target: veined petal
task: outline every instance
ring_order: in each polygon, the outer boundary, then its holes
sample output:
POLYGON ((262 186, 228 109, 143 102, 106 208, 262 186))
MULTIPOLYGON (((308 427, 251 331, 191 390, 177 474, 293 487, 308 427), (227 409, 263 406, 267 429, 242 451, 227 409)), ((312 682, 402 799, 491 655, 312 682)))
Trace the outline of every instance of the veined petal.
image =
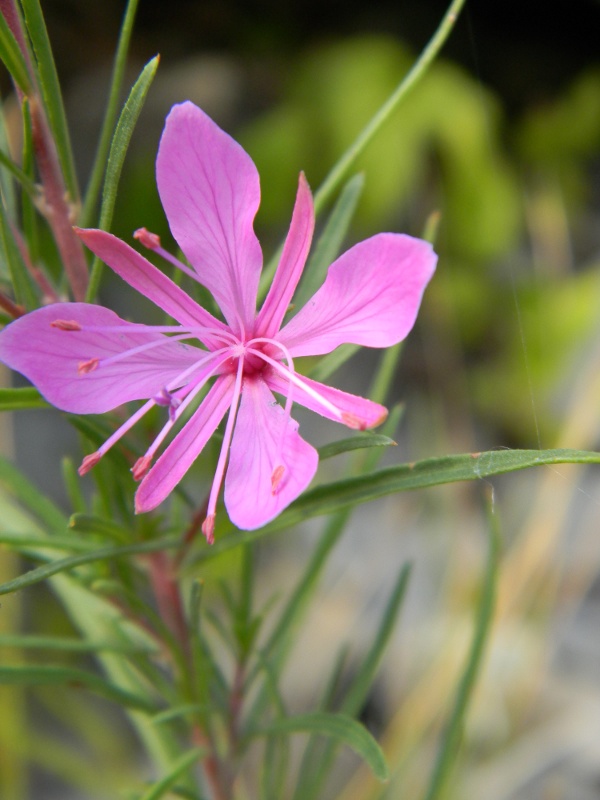
POLYGON ((242 147, 223 131, 200 109, 189 101, 175 106, 169 114, 161 140, 157 160, 157 182, 160 195, 173 235, 204 285, 211 291, 233 330, 238 334, 252 332, 258 283, 262 262, 262 253, 253 229, 253 223, 260 201, 259 177, 255 165, 242 147))
MULTIPOLYGON (((76 232, 89 249, 135 289, 184 326, 199 326, 216 330, 227 330, 226 326, 198 304, 183 290, 139 253, 123 241, 108 233, 97 229, 76 229, 76 232)), ((209 347, 219 346, 219 340, 212 334, 199 332, 197 337, 209 347)))
POLYGON ((311 245, 315 219, 312 196, 304 174, 300 173, 298 190, 290 227, 274 278, 264 303, 257 317, 254 336, 274 337, 280 327, 302 273, 311 245))
POLYGON ((387 347, 401 341, 413 327, 424 290, 434 271, 437 257, 427 242, 402 234, 383 233, 359 243, 346 252, 331 265, 324 284, 298 313, 280 332, 276 338, 289 349, 292 356, 318 355, 328 353, 344 342, 375 347, 387 347))
MULTIPOLYGON (((293 401, 329 419, 346 424, 350 427, 364 429, 375 427, 384 421, 388 413, 385 407, 368 399, 342 391, 316 381, 301 376, 301 381, 317 394, 335 407, 345 416, 345 420, 336 415, 333 411, 322 404, 311 394, 303 390, 301 386, 294 384, 292 388, 293 401)), ((274 370, 263 373, 270 390, 285 396, 290 392, 289 384, 282 375, 274 370)))
POLYGON ((50 403, 63 410, 75 413, 102 413, 129 401, 152 397, 207 353, 197 348, 173 341, 163 334, 152 332, 148 327, 124 321, 113 312, 102 307, 80 303, 60 303, 40 308, 14 321, 0 333, 0 360, 27 377, 50 403), (113 363, 101 364, 102 360, 113 357, 127 350, 155 342, 159 344, 113 363), (57 319, 79 323, 84 330, 64 330, 51 326, 57 319), (87 372, 81 370, 81 364, 99 358, 100 366, 87 372), (85 326, 99 326, 107 329, 102 331, 85 330, 85 326), (119 326, 118 332, 111 332, 110 327, 119 326))
POLYGON ((164 500, 181 480, 199 455, 225 414, 231 402, 234 382, 234 376, 228 374, 217 379, 194 414, 165 450, 142 481, 136 494, 135 500, 136 514, 152 510, 164 500))
POLYGON ((318 455, 315 449, 299 436, 297 423, 285 414, 284 410, 276 401, 264 381, 259 378, 250 379, 246 377, 231 447, 229 465, 225 481, 225 505, 231 521, 240 529, 255 529, 269 522, 294 500, 310 484, 318 465, 318 455), (274 489, 274 471, 279 467, 279 475, 274 489))

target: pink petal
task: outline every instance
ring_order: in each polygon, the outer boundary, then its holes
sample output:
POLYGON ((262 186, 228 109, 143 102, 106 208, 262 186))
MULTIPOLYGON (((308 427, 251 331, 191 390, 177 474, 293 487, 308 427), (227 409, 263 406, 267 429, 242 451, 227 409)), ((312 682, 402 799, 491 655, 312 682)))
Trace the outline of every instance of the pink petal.
POLYGON ((262 262, 261 250, 253 229, 253 223, 260 201, 259 177, 255 165, 242 147, 223 131, 200 109, 190 102, 174 106, 168 117, 160 144, 157 162, 157 180, 160 195, 173 235, 202 282, 212 293, 233 330, 238 333, 251 331, 254 318, 257 289, 262 262))
POLYGON ((310 249, 314 227, 314 210, 311 192, 303 172, 299 178, 299 183, 296 201, 289 230, 278 267, 263 306, 257 317, 255 328, 255 336, 273 338, 279 329, 290 304, 292 297, 302 273, 310 249))
POLYGON ((125 322, 113 312, 102 307, 80 303, 66 303, 46 306, 15 320, 0 333, 0 360, 27 377, 50 403, 63 410, 75 413, 102 413, 131 400, 152 397, 206 353, 198 348, 171 341, 165 335, 153 332, 145 326, 125 322), (113 363, 99 366, 86 374, 80 374, 79 365, 91 359, 109 358, 128 349, 153 342, 160 342, 157 346, 113 363), (107 331, 61 330, 50 325, 57 320, 73 321, 83 326, 108 326, 107 331), (110 332, 110 326, 127 326, 129 332, 110 332))
POLYGON ((295 421, 285 415, 283 408, 277 403, 263 380, 245 378, 230 454, 230 460, 225 482, 225 504, 231 521, 240 529, 256 529, 274 518, 306 489, 315 474, 318 464, 318 455, 315 449, 302 439, 297 432, 298 426, 295 421), (284 467, 277 490, 274 494, 272 480, 275 467, 284 467))
MULTIPOLYGON (((325 417, 344 424, 349 424, 349 427, 364 429, 374 427, 382 423, 387 416, 387 409, 383 406, 370 400, 334 388, 302 376, 302 381, 346 416, 346 421, 342 420, 334 413, 297 385, 292 386, 292 400, 325 417), (357 424, 350 424, 353 420, 357 424)), ((285 396, 289 393, 289 382, 280 374, 272 369, 265 374, 265 380, 272 391, 285 396)))
POLYGON ((209 439, 216 429, 231 403, 234 381, 234 376, 228 374, 217 379, 194 414, 165 450, 141 483, 136 494, 135 501, 136 513, 147 512, 159 505, 182 479, 188 470, 199 455, 209 439))
MULTIPOLYGON (((184 326, 199 326, 215 330, 226 330, 226 326, 198 304, 184 291, 139 253, 123 241, 112 235, 103 231, 94 229, 76 229, 77 233, 89 249, 130 285, 184 326)), ((209 347, 218 343, 214 336, 198 333, 198 338, 209 347)))
POLYGON ((374 347, 386 347, 401 341, 413 327, 424 290, 434 271, 437 258, 428 242, 400 234, 383 233, 372 237, 354 246, 334 262, 330 267, 324 284, 298 313, 277 335, 277 339, 288 348, 293 356, 315 355, 330 352, 342 343, 352 343, 374 347))

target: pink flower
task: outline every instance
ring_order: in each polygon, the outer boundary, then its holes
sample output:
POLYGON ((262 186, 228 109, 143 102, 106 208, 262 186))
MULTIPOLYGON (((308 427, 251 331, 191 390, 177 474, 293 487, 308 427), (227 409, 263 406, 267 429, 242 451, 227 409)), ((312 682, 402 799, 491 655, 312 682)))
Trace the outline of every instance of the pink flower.
POLYGON ((71 413, 102 413, 135 399, 147 401, 79 468, 83 475, 152 407, 164 406, 168 412, 164 427, 131 472, 141 482, 136 494, 136 512, 146 512, 158 506, 181 480, 227 413, 227 421, 202 531, 212 541, 218 496, 224 479, 224 501, 231 520, 242 529, 256 529, 274 518, 310 484, 318 465, 317 451, 300 437, 290 409, 294 402, 357 430, 378 425, 388 413, 381 405, 310 380, 296 371, 295 358, 328 353, 344 342, 383 348, 401 341, 413 326, 425 286, 434 272, 436 257, 428 243, 405 235, 382 233, 355 245, 330 266, 325 282, 308 303, 281 327, 310 249, 314 223, 313 199, 305 179, 301 174, 290 228, 272 285, 258 314, 255 310, 262 255, 252 224, 260 201, 259 174, 247 153, 196 106, 189 102, 174 107, 168 116, 157 159, 157 184, 171 230, 192 268, 182 264, 160 248, 159 238, 141 228, 135 237, 212 291, 226 321, 215 318, 132 247, 101 230, 77 230, 86 245, 128 283, 177 321, 177 325, 151 326, 127 322, 103 307, 80 303, 55 304, 37 310, 13 322, 0 335, 0 359, 32 381, 51 404, 71 413), (152 466, 159 447, 210 379, 215 379, 200 403, 152 466), (286 398, 280 406, 273 393, 286 398))

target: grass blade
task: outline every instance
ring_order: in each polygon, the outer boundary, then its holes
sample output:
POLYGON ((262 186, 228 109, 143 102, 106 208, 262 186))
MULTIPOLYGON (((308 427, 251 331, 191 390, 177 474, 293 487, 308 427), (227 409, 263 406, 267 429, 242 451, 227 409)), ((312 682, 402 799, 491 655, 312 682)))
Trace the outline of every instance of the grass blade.
MULTIPOLYGON (((123 108, 119 118, 111 144, 103 190, 99 226, 104 230, 110 230, 115 205, 117 189, 124 161, 134 128, 142 109, 143 105, 159 64, 159 56, 156 56, 146 65, 135 83, 123 108)), ((88 302, 93 300, 97 291, 102 271, 102 262, 96 257, 94 260, 86 298, 88 302)))

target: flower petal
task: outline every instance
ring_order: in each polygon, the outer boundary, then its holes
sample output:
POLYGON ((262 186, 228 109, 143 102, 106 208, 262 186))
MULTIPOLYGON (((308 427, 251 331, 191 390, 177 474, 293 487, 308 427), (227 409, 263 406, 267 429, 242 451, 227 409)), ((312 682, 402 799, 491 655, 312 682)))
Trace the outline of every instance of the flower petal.
MULTIPOLYGON (((214 317, 197 303, 184 291, 139 253, 127 244, 113 235, 97 229, 74 229, 89 249, 103 261, 131 286, 184 326, 203 327, 214 330, 227 330, 226 326, 214 317)), ((199 332, 197 337, 208 346, 219 346, 220 342, 212 335, 199 332)))
POLYGON ((330 352, 342 343, 352 343, 374 347, 387 347, 401 341, 413 327, 424 290, 434 271, 437 258, 428 242, 400 234, 384 233, 372 237, 354 246, 334 262, 330 267, 324 284, 298 313, 277 335, 277 339, 288 348, 293 356, 316 355, 330 352))
MULTIPOLYGON (((301 380, 307 387, 333 405, 345 416, 345 420, 341 420, 338 415, 315 399, 314 395, 302 390, 301 386, 294 384, 292 388, 292 397, 293 401, 327 418, 346 424, 354 428, 365 429, 374 427, 382 423, 387 416, 387 409, 383 406, 370 400, 334 388, 302 376, 301 380)), ((274 370, 264 373, 266 382, 271 390, 286 397, 290 390, 290 385, 284 376, 274 370)))
POLYGON ((235 376, 228 374, 217 379, 194 414, 165 450, 142 481, 137 491, 135 499, 136 514, 152 510, 161 503, 181 480, 199 455, 230 406, 235 376))
POLYGON ((318 465, 318 455, 315 449, 301 438, 297 432, 298 424, 286 415, 283 408, 278 404, 263 380, 246 378, 231 447, 229 465, 225 481, 225 504, 231 521, 240 529, 255 529, 269 522, 294 500, 310 484, 318 465), (276 490, 273 490, 273 472, 278 467, 283 467, 276 490))
POLYGON ((0 360, 27 377, 50 403, 63 410, 75 413, 102 413, 131 400, 152 397, 199 359, 206 356, 206 351, 170 340, 165 334, 155 333, 148 327, 124 321, 113 312, 102 307, 80 303, 63 303, 44 307, 15 320, 0 333, 0 360), (105 365, 101 361, 130 349, 157 342, 157 346, 105 365), (84 330, 64 330, 52 326, 58 319, 80 324, 84 330), (89 372, 81 371, 80 364, 99 358, 100 364, 89 372), (99 326, 107 329, 102 331, 86 330, 86 326, 99 326), (113 326, 119 326, 119 332, 110 332, 113 326))
POLYGON ((289 230, 275 276, 263 305, 257 317, 255 328, 255 336, 271 338, 276 334, 280 327, 302 273, 311 245, 314 228, 314 208, 310 189, 303 173, 301 172, 295 205, 289 230))
POLYGON ((157 161, 157 181, 160 195, 173 235, 205 286, 211 291, 235 333, 250 332, 253 324, 258 283, 262 262, 262 253, 253 229, 253 221, 260 202, 259 178, 255 165, 242 147, 223 131, 200 109, 189 101, 175 106, 169 114, 161 140, 157 161))

